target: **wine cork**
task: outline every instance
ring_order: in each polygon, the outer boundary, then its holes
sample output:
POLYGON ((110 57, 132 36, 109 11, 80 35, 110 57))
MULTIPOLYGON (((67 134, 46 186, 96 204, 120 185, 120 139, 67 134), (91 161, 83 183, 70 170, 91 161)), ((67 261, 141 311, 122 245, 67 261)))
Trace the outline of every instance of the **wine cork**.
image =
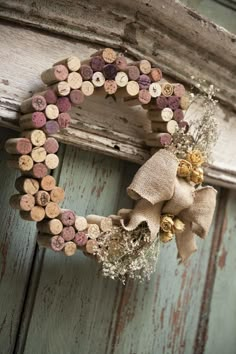
POLYGON ((69 56, 68 58, 61 60, 54 64, 55 65, 62 64, 66 66, 70 72, 74 72, 79 70, 81 65, 81 63, 80 59, 76 56, 69 56))
POLYGON ((80 74, 80 73, 75 72, 71 72, 68 77, 67 80, 68 83, 71 89, 79 89, 81 87, 82 83, 83 80, 81 75, 80 74))
POLYGON ((70 100, 73 105, 81 105, 84 101, 84 95, 81 90, 72 90, 70 93, 70 100))
POLYGON ((76 244, 74 242, 70 241, 67 242, 66 241, 63 249, 65 255, 67 256, 71 256, 75 254, 77 249, 76 244))
POLYGON ((97 52, 92 55, 91 56, 91 57, 95 56, 99 56, 100 55, 106 63, 112 63, 116 60, 117 56, 116 52, 111 48, 104 48, 106 49, 97 52))
POLYGON ((153 82, 157 82, 161 80, 162 78, 162 73, 161 69, 157 68, 152 68, 150 74, 151 79, 153 82))
POLYGON ((45 164, 43 163, 35 163, 32 169, 32 171, 30 171, 33 177, 37 178, 41 178, 45 177, 48 173, 48 170, 45 164))
POLYGON ((10 154, 21 154, 26 155, 30 153, 32 149, 32 145, 30 140, 26 138, 11 138, 13 139, 8 139, 5 144, 5 150, 10 154))
POLYGON ((68 97, 59 97, 56 104, 58 108, 60 113, 64 113, 69 111, 70 109, 71 111, 71 103, 68 97))
POLYGON ((121 208, 123 209, 119 209, 117 213, 118 216, 121 216, 122 219, 126 219, 130 214, 132 211, 132 209, 121 208))
POLYGON ((16 155, 13 155, 12 159, 7 161, 8 167, 18 169, 23 172, 27 172, 31 170, 32 169, 34 164, 32 159, 30 156, 26 155, 21 155, 20 157, 16 155))
POLYGON ((68 70, 65 65, 59 64, 60 65, 56 65, 49 69, 45 71, 41 74, 41 78, 44 83, 48 85, 50 85, 57 82, 66 80, 68 76, 69 73, 68 70))
POLYGON ((171 120, 167 122, 152 122, 152 128, 154 132, 158 131, 159 132, 166 132, 172 135, 175 133, 178 127, 178 123, 174 120, 171 120))
POLYGON ((139 68, 141 73, 145 74, 149 74, 151 71, 151 64, 148 60, 144 59, 140 61, 139 64, 139 68))
POLYGON ((39 190, 35 195, 35 201, 37 205, 45 207, 50 201, 50 197, 49 193, 43 190, 39 190))
POLYGON ((44 113, 42 112, 34 112, 24 115, 22 115, 19 120, 19 124, 21 129, 23 130, 30 129, 38 129, 42 127, 46 124, 46 118, 44 113))
POLYGON ((43 177, 40 183, 41 188, 46 191, 50 191, 54 189, 56 186, 56 181, 54 177, 50 175, 48 175, 43 177))
POLYGON ((147 134, 145 141, 146 145, 153 147, 161 147, 159 148, 170 145, 172 141, 172 138, 170 134, 168 133, 149 133, 151 134, 147 134))
POLYGON ((184 132, 184 133, 188 132, 189 128, 189 126, 188 122, 181 120, 183 121, 179 121, 178 124, 179 128, 181 128, 184 132))
POLYGON ((88 224, 86 218, 82 216, 76 216, 75 222, 74 226, 77 231, 83 231, 87 228, 88 224))
POLYGON ((31 153, 31 156, 34 162, 43 162, 45 159, 47 154, 45 149, 42 147, 34 147, 31 153))
MULTIPOLYGON (((86 216, 87 221, 89 224, 94 224, 98 225, 102 232, 103 231, 109 231, 111 230, 113 225, 112 224, 112 219, 108 217, 105 217, 91 214, 91 215, 86 216)), ((89 228, 91 225, 88 227, 88 235, 91 239, 92 238, 89 233, 89 228)), ((100 234, 100 230, 98 228, 98 235, 100 234)))
POLYGON ((39 206, 35 206, 29 211, 20 211, 20 215, 22 219, 29 221, 34 221, 38 222, 43 220, 45 216, 45 211, 43 207, 39 206))
POLYGON ((168 101, 166 97, 162 96, 158 97, 157 97, 156 101, 156 105, 157 109, 160 109, 161 110, 167 107, 168 105, 168 101))
POLYGON ((105 79, 110 80, 114 80, 117 73, 117 69, 115 64, 106 64, 103 69, 103 74, 105 78, 105 79))
POLYGON ((61 210, 57 203, 53 202, 49 202, 46 206, 45 209, 45 213, 48 218, 53 219, 58 217, 61 212, 61 210))
POLYGON ((148 90, 144 89, 141 89, 139 92, 138 99, 140 103, 146 105, 144 104, 148 104, 151 100, 151 96, 148 90))
POLYGON ((15 188, 16 188, 18 192, 28 194, 35 195, 39 189, 39 183, 36 179, 30 178, 26 178, 22 176, 20 177, 18 177, 15 182, 15 188))
POLYGON ((94 92, 94 85, 89 81, 84 81, 82 84, 81 89, 82 93, 86 96, 91 96, 94 92))
POLYGON ((54 120, 51 120, 47 121, 47 122, 43 128, 44 132, 48 135, 52 135, 57 133, 61 130, 60 129, 58 122, 54 120))
POLYGON ((16 194, 11 196, 10 201, 9 201, 12 208, 27 211, 29 211, 34 207, 35 203, 35 199, 33 195, 29 194, 16 194))
POLYGON ((117 90, 117 85, 115 81, 116 80, 106 80, 104 84, 104 89, 106 93, 110 95, 114 94, 117 90))
POLYGON ((167 82, 168 83, 165 83, 161 85, 162 89, 162 94, 166 97, 168 97, 172 95, 174 91, 174 86, 171 84, 167 82))
POLYGON ((133 97, 138 95, 139 93, 139 84, 135 81, 129 81, 126 87, 126 92, 127 90, 128 95, 133 97))
POLYGON ((63 250, 65 243, 64 239, 59 235, 56 235, 51 237, 47 234, 43 234, 39 233, 37 238, 37 242, 40 248, 41 247, 48 248, 56 252, 63 250))
POLYGON ((93 75, 93 71, 90 65, 82 65, 80 69, 80 73, 83 79, 85 80, 89 80, 91 79, 93 75))
POLYGON ((157 122, 167 122, 173 118, 173 111, 169 108, 165 108, 161 111, 153 110, 149 110, 147 113, 147 118, 152 121, 157 122))
POLYGON ((190 104, 190 100, 188 96, 186 94, 184 97, 183 95, 180 99, 180 108, 184 109, 182 110, 187 110, 189 108, 190 104))
POLYGON ((47 104, 55 104, 57 100, 57 96, 53 90, 49 88, 50 89, 48 89, 44 91, 39 93, 35 93, 34 96, 37 95, 43 96, 45 99, 47 104))
POLYGON ((60 96, 65 96, 69 95, 71 89, 69 83, 65 81, 62 81, 52 86, 51 89, 53 89, 56 94, 60 96))
POLYGON ((127 74, 129 79, 133 81, 137 81, 138 80, 140 75, 140 71, 138 67, 133 65, 129 66, 126 66, 128 67, 124 70, 127 74))
POLYGON ((51 137, 50 137, 46 139, 44 146, 45 149, 48 154, 52 153, 54 154, 58 151, 59 147, 59 143, 58 142, 55 138, 51 137))
POLYGON ((144 74, 143 74, 139 77, 138 81, 140 89, 149 89, 150 83, 151 85, 151 80, 149 76, 144 74))
POLYGON ((105 66, 105 62, 103 58, 99 56, 95 56, 93 57, 92 57, 90 61, 90 65, 93 71, 96 72, 100 72, 102 71, 104 66, 105 66))
POLYGON ((104 73, 99 72, 95 72, 92 77, 92 82, 95 87, 101 87, 103 86, 105 82, 105 78, 103 74, 104 73))
POLYGON ((52 189, 50 193, 50 197, 51 201, 58 203, 64 200, 65 194, 64 189, 60 187, 56 187, 52 189))
POLYGON ((46 136, 44 132, 42 130, 36 129, 35 130, 27 131, 22 132, 22 136, 26 137, 26 138, 30 139, 31 143, 35 146, 43 146, 46 140, 46 136))
POLYGON ((61 232, 61 235, 64 239, 66 241, 70 241, 74 239, 75 235, 75 228, 74 230, 73 226, 67 226, 63 227, 63 228, 61 232))
POLYGON ((48 169, 55 169, 59 164, 59 159, 57 155, 55 154, 48 154, 45 159, 45 165, 46 165, 48 169))
POLYGON ((177 83, 179 84, 174 84, 174 95, 178 97, 180 97, 184 96, 186 91, 185 92, 185 87, 181 84, 177 83))
POLYGON ((76 217, 75 213, 72 210, 62 209, 60 214, 58 218, 62 221, 63 225, 67 226, 71 226, 74 225, 76 217))
POLYGON ((98 249, 98 244, 96 240, 92 239, 91 239, 87 241, 86 246, 86 252, 90 254, 94 254, 95 255, 97 253, 98 249))
POLYGON ((51 119, 53 120, 57 118, 59 114, 59 110, 57 106, 52 104, 49 105, 48 104, 45 110, 45 114, 47 118, 51 120, 51 119))
POLYGON ((152 97, 156 98, 160 96, 161 94, 161 88, 160 84, 156 83, 158 82, 154 82, 150 84, 149 88, 149 92, 152 97))
POLYGON ((109 218, 113 219, 112 220, 112 224, 115 226, 120 226, 121 224, 121 218, 122 220, 121 216, 117 215, 112 215, 114 214, 110 215, 109 214, 109 218))
POLYGON ((184 118, 184 112, 180 109, 176 109, 173 114, 173 118, 178 122, 182 121, 184 118))
POLYGON ((45 220, 38 223, 37 224, 37 228, 40 232, 49 234, 54 235, 58 235, 62 232, 63 228, 63 225, 60 220, 56 219, 53 219, 49 220, 45 220))
POLYGON ((180 101, 179 97, 175 96, 172 96, 168 97, 168 107, 172 109, 174 111, 179 108, 180 102, 180 101))
POLYGON ((68 127, 71 121, 71 116, 67 113, 60 113, 58 118, 58 122, 60 129, 64 129, 68 127))
POLYGON ((46 101, 44 97, 39 95, 36 95, 22 102, 20 108, 22 113, 28 113, 36 111, 43 111, 46 107, 46 101))
POLYGON ((86 244, 88 240, 87 234, 85 232, 81 231, 80 231, 76 233, 73 241, 74 241, 75 244, 80 247, 84 247, 86 244))
POLYGON ((129 79, 126 73, 122 71, 121 71, 117 73, 115 77, 115 81, 118 87, 125 87, 128 83, 129 79))
POLYGON ((88 224, 87 233, 88 237, 91 239, 95 239, 99 236, 101 232, 99 226, 96 224, 88 224))
POLYGON ((116 59, 115 62, 116 66, 119 71, 125 70, 127 67, 127 61, 124 55, 123 54, 119 54, 116 59))

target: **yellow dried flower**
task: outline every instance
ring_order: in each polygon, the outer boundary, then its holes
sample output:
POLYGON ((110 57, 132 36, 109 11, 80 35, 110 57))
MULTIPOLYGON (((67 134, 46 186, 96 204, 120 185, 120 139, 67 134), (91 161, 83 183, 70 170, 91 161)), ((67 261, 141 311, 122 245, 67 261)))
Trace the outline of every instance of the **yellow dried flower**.
POLYGON ((193 170, 190 177, 190 180, 196 184, 200 184, 202 183, 204 179, 203 170, 201 168, 197 168, 193 170))
POLYGON ((160 241, 164 243, 170 242, 172 240, 174 236, 172 232, 170 231, 168 232, 160 231, 160 241))
POLYGON ((200 150, 194 150, 188 153, 186 158, 188 162, 189 161, 194 167, 197 167, 203 164, 205 160, 200 150))
POLYGON ((172 227, 173 229, 174 223, 173 218, 169 215, 163 215, 162 217, 161 215, 160 223, 160 227, 164 232, 168 232, 171 231, 172 233, 172 227))
POLYGON ((177 175, 180 177, 186 177, 190 176, 192 169, 192 165, 189 161, 182 159, 179 162, 179 163, 177 171, 177 175))
POLYGON ((185 227, 185 225, 180 219, 176 218, 174 220, 174 231, 179 232, 183 232, 185 227))

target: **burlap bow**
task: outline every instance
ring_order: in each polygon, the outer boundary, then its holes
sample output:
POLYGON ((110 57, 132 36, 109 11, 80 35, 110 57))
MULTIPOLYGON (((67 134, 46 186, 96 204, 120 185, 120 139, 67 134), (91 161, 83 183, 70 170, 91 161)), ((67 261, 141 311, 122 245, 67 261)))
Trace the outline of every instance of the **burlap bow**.
POLYGON ((176 234, 176 242, 178 250, 178 256, 184 262, 191 254, 197 250, 194 233, 204 239, 209 230, 213 217, 216 201, 216 190, 209 186, 196 189, 183 179, 177 177, 178 159, 169 151, 162 149, 152 156, 137 172, 131 184, 127 189, 128 195, 137 202, 128 219, 122 222, 124 228, 129 231, 136 229, 140 223, 146 222, 150 230, 152 239, 156 237, 160 229, 160 216, 165 213, 175 215, 185 223, 185 227, 184 231, 176 234))

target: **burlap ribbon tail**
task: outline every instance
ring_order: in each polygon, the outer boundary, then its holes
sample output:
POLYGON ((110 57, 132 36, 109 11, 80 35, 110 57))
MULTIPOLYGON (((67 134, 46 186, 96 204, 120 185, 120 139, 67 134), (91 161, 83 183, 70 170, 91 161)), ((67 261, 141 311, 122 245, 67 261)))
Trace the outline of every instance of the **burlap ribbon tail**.
POLYGON ((122 222, 124 228, 129 231, 136 229, 140 223, 146 222, 150 231, 152 240, 157 237, 160 227, 160 218, 161 214, 171 214, 177 216, 185 223, 185 228, 183 232, 176 233, 176 241, 179 257, 183 262, 194 252, 197 250, 194 233, 203 239, 208 233, 213 217, 216 201, 216 191, 213 187, 207 186, 196 189, 191 185, 185 179, 177 177, 178 161, 174 154, 166 150, 162 149, 156 153, 139 169, 127 190, 128 195, 133 199, 137 201, 135 206, 128 219, 122 222))

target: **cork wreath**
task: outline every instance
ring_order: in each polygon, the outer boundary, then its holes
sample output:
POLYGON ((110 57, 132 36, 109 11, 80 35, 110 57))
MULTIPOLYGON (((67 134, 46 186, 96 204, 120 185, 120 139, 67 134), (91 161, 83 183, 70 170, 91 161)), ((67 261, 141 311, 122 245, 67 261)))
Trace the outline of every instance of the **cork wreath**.
POLYGON ((208 100, 201 122, 197 122, 193 130, 184 119, 184 115, 190 104, 189 95, 182 84, 168 82, 163 78, 161 69, 153 66, 145 59, 129 64, 123 54, 118 54, 110 47, 93 54, 90 59, 81 62, 78 57, 72 56, 56 63, 49 69, 43 72, 41 76, 45 89, 22 102, 19 122, 21 137, 7 140, 5 146, 6 150, 11 156, 8 161, 9 166, 18 169, 22 175, 15 181, 15 187, 18 192, 10 198, 10 205, 20 211, 20 215, 24 220, 37 222, 38 235, 37 240, 39 246, 71 256, 79 249, 87 256, 91 256, 101 264, 103 275, 124 281, 128 277, 140 279, 149 278, 155 269, 161 243, 169 242, 175 238, 179 257, 183 263, 196 249, 195 234, 204 238, 208 232, 215 208, 216 192, 211 186, 202 187, 203 177, 202 165, 206 164, 213 142, 209 137, 215 135, 217 128, 210 108, 213 104, 212 86, 205 96, 208 100), (128 195, 134 200, 134 209, 120 209, 116 215, 103 216, 95 215, 82 216, 69 209, 61 209, 59 205, 64 200, 65 194, 63 188, 59 187, 51 173, 59 164, 58 152, 59 144, 53 135, 68 127, 71 121, 70 112, 73 106, 80 106, 86 97, 103 92, 108 95, 113 95, 122 98, 124 103, 130 106, 141 105, 146 111, 146 116, 151 128, 145 135, 145 142, 152 156, 137 172, 127 190, 128 195))

